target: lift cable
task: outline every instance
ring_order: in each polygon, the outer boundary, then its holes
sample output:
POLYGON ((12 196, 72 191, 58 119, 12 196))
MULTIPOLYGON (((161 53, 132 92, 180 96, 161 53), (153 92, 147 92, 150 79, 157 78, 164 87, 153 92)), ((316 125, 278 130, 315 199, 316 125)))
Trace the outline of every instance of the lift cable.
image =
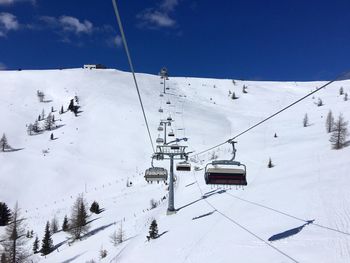
POLYGON ((350 76, 350 72, 346 72, 341 74, 336 78, 332 80, 327 82, 327 83, 311 92, 299 99, 290 104, 278 111, 266 118, 252 126, 241 132, 230 139, 226 141, 209 148, 198 153, 191 155, 193 156, 197 156, 202 155, 202 154, 212 150, 221 146, 239 137, 258 126, 267 121, 286 110, 300 102, 308 97, 325 88, 331 84, 336 81, 345 79, 345 78, 350 76))
POLYGON ((148 133, 153 152, 155 152, 155 150, 150 130, 148 122, 143 104, 142 100, 137 81, 132 61, 128 47, 126 38, 124 32, 123 26, 121 20, 117 5, 116 0, 112 0, 115 13, 118 24, 122 39, 125 50, 128 60, 129 65, 133 76, 134 82, 137 92, 139 100, 142 110, 144 119, 148 133))
MULTIPOLYGON (((223 217, 225 218, 237 226, 267 245, 292 261, 296 263, 299 263, 299 261, 295 259, 291 256, 281 250, 253 232, 235 220, 224 213, 222 212, 207 200, 207 198, 203 198, 204 201, 217 212, 223 217)), ((203 193, 203 192, 195 175, 195 173, 193 173, 196 183, 202 197, 204 196, 203 193)))
POLYGON ((312 225, 322 228, 332 231, 340 233, 346 235, 350 236, 350 233, 340 230, 326 226, 315 223, 314 222, 310 223, 310 222, 313 220, 306 220, 287 213, 276 209, 257 202, 247 200, 232 194, 226 191, 225 193, 230 196, 234 198, 253 205, 261 207, 274 212, 278 213, 287 217, 293 218, 293 219, 301 221, 305 223, 309 223, 312 225))

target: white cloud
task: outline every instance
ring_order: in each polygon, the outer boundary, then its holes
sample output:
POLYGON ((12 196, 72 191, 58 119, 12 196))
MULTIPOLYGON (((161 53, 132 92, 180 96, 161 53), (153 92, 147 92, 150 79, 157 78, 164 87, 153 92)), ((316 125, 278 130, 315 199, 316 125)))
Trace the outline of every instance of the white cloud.
POLYGON ((176 20, 170 17, 171 13, 172 13, 176 10, 175 9, 179 3, 179 0, 162 0, 162 1, 157 7, 153 8, 147 8, 137 15, 137 17, 141 22, 140 26, 144 26, 146 27, 155 29, 160 28, 168 28, 176 26, 176 20))
POLYGON ((4 37, 5 36, 6 36, 9 31, 13 31, 18 30, 20 26, 16 16, 10 13, 9 13, 4 12, 0 13, 0 36, 4 37))
POLYGON ((36 0, 0 0, 0 5, 11 5, 21 2, 31 2, 33 4, 37 3, 36 2, 36 0))
POLYGON ((41 16, 39 19, 44 22, 46 27, 50 27, 55 30, 60 32, 61 34, 63 33, 66 35, 71 33, 76 35, 85 34, 90 34, 96 29, 93 24, 93 23, 87 20, 81 21, 78 18, 70 16, 64 16, 66 15, 55 18, 57 17, 47 16, 41 16))
POLYGON ((86 20, 85 20, 81 22, 77 18, 69 16, 61 16, 59 19, 59 23, 60 23, 64 31, 67 31, 72 32, 76 34, 84 33, 88 34, 92 33, 93 29, 94 29, 93 25, 90 21, 86 20))

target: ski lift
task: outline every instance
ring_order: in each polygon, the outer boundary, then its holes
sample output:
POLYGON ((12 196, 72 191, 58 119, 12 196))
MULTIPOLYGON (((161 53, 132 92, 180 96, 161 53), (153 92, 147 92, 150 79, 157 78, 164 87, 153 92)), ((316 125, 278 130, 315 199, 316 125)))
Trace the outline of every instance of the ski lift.
POLYGON ((206 184, 226 185, 233 185, 242 186, 247 185, 246 174, 246 167, 244 164, 237 161, 234 161, 236 153, 236 150, 234 144, 237 142, 231 141, 228 142, 232 144, 233 150, 233 157, 229 160, 221 160, 213 161, 207 164, 205 168, 205 172, 204 176, 206 184))
POLYGON ((172 103, 168 100, 168 101, 165 103, 169 105, 170 104, 172 103))
POLYGON ((175 135, 173 131, 170 131, 168 134, 169 137, 174 137, 175 135))
POLYGON ((145 172, 144 178, 148 183, 151 182, 155 181, 159 183, 160 181, 162 182, 166 182, 168 178, 168 172, 165 168, 159 167, 154 167, 153 164, 153 158, 152 156, 151 168, 147 169, 145 172))
POLYGON ((159 108, 158 112, 163 113, 163 109, 161 108, 159 108))
POLYGON ((161 144, 164 143, 164 139, 159 136, 158 137, 156 140, 156 144, 157 143, 161 144))
POLYGON ((159 131, 163 131, 163 127, 161 126, 160 126, 156 129, 159 131))
POLYGON ((170 90, 170 88, 168 87, 166 87, 166 90, 170 90))
POLYGON ((185 161, 183 162, 181 162, 177 163, 176 168, 177 171, 191 171, 191 164, 189 162, 185 161))
POLYGON ((171 116, 168 116, 167 119, 168 121, 172 121, 173 120, 171 116))
POLYGON ((164 84, 162 80, 160 83, 160 84, 164 84))
POLYGON ((160 95, 160 97, 163 97, 164 96, 161 92, 160 95))

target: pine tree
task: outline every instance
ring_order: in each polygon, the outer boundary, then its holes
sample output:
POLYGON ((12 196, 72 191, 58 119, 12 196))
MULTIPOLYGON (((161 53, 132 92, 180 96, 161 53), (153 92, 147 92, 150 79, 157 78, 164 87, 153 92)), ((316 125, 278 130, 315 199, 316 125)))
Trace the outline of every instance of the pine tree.
POLYGON ((67 232, 69 227, 67 215, 65 215, 62 226, 62 231, 66 232, 66 230, 67 232))
POLYGON ((340 87, 339 92, 340 95, 343 95, 344 94, 344 90, 343 87, 340 87))
POLYGON ((337 121, 334 122, 330 139, 331 144, 334 149, 340 149, 344 147, 346 143, 346 139, 348 134, 347 127, 348 124, 344 119, 342 115, 343 114, 340 114, 337 121))
POLYGON ((123 229, 122 220, 120 223, 120 226, 117 233, 117 240, 118 244, 119 244, 125 241, 126 237, 124 232, 123 229))
POLYGON ((10 220, 11 216, 11 212, 6 203, 0 202, 0 226, 4 226, 8 224, 10 220))
POLYGON ((323 102, 322 99, 318 98, 317 106, 320 106, 318 107, 323 106, 323 102))
POLYGON ((156 239, 158 236, 158 226, 156 220, 154 220, 156 219, 152 220, 149 230, 149 236, 146 237, 149 239, 156 239))
POLYGON ((8 225, 6 226, 2 244, 4 251, 5 255, 7 259, 6 263, 19 263, 24 262, 28 255, 26 249, 26 245, 27 239, 26 241, 25 235, 24 218, 22 218, 20 214, 20 210, 17 203, 16 204, 12 213, 11 219, 8 225))
POLYGON ((51 108, 51 112, 55 112, 53 105, 51 108))
POLYGON ((330 109, 327 115, 326 122, 326 127, 327 133, 333 132, 332 131, 332 130, 334 122, 334 118, 331 110, 330 109))
POLYGON ((39 248, 39 239, 37 235, 36 237, 33 244, 33 253, 35 254, 39 252, 38 250, 39 248))
POLYGON ((51 233, 53 234, 58 232, 58 221, 56 217, 55 215, 51 221, 51 233))
POLYGON ((248 93, 247 89, 248 87, 244 85, 243 84, 242 92, 244 93, 248 93))
POLYGON ((54 136, 53 133, 51 133, 50 138, 50 140, 54 140, 54 136))
POLYGON ((50 223, 47 221, 45 228, 45 233, 43 238, 42 243, 41 251, 42 255, 47 255, 52 252, 53 248, 53 242, 51 236, 50 227, 50 223))
POLYGON ((232 92, 231 100, 232 98, 234 100, 239 98, 235 95, 235 92, 232 92))
POLYGON ((55 123, 53 115, 50 113, 52 112, 50 112, 47 117, 45 121, 45 129, 48 130, 52 130, 54 127, 55 123))
POLYGON ((28 135, 32 135, 33 133, 33 124, 30 123, 27 128, 27 131, 28 135))
POLYGON ((71 220, 70 227, 69 231, 73 239, 73 240, 80 239, 83 234, 87 233, 88 229, 89 231, 89 226, 87 220, 89 216, 88 215, 86 209, 86 202, 83 196, 83 194, 80 194, 72 208, 71 220))
POLYGON ((62 104, 60 111, 59 110, 59 114, 63 114, 64 113, 64 109, 62 104))
POLYGON ((35 133, 41 132, 40 131, 40 129, 39 122, 36 120, 34 123, 32 128, 35 133))
POLYGON ((8 149, 11 149, 11 147, 8 143, 7 136, 6 138, 5 132, 0 140, 0 151, 4 151, 3 152, 8 149))
POLYGON ((276 132, 274 135, 274 138, 277 138, 278 137, 276 132))
POLYGON ((44 120, 45 118, 45 112, 43 108, 41 115, 41 120, 44 120))
POLYGON ((99 207, 99 206, 98 202, 94 201, 91 205, 90 210, 90 212, 97 214, 99 214, 101 211, 99 207))
POLYGON ((309 125, 309 121, 307 113, 306 113, 303 120, 303 127, 307 127, 309 125))
POLYGON ((7 263, 8 262, 6 256, 6 254, 4 253, 2 253, 0 259, 0 263, 7 263))
POLYGON ((273 168, 274 167, 274 163, 273 165, 271 158, 269 158, 268 167, 269 168, 273 168))
POLYGON ((348 93, 345 93, 344 96, 344 101, 348 101, 348 93))

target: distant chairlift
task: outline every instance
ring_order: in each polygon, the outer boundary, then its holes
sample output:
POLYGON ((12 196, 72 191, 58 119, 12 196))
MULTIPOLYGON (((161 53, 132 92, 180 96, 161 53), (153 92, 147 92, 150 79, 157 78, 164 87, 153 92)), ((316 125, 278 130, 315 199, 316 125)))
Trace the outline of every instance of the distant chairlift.
POLYGON ((170 104, 171 104, 170 100, 169 100, 165 103, 169 105, 170 104))
POLYGON ((159 131, 163 131, 163 127, 161 126, 160 126, 156 129, 159 131))
POLYGON ((152 161, 152 167, 146 170, 145 173, 144 177, 147 182, 149 183, 158 182, 156 183, 162 182, 166 182, 168 178, 168 172, 165 168, 159 167, 153 167, 153 158, 152 161))
POLYGON ((172 121, 173 120, 171 116, 168 116, 167 119, 168 121, 172 121))
POLYGON ((162 93, 158 96, 163 97, 164 95, 162 93))
POLYGON ((191 171, 191 164, 187 161, 183 161, 185 162, 181 162, 177 163, 176 168, 177 171, 191 171))
POLYGON ((246 174, 246 167, 244 164, 237 161, 234 161, 236 153, 236 150, 234 144, 237 142, 231 141, 228 143, 231 143, 233 148, 233 156, 231 160, 221 160, 213 161, 207 164, 205 168, 205 172, 204 176, 206 184, 213 185, 232 185, 243 186, 247 185, 246 174))
POLYGON ((173 131, 170 131, 168 134, 169 137, 174 137, 175 135, 173 131))
POLYGON ((163 113, 163 109, 161 108, 159 108, 158 112, 163 113))
POLYGON ((158 137, 156 140, 156 144, 157 143, 161 144, 164 143, 164 139, 159 136, 158 137))

